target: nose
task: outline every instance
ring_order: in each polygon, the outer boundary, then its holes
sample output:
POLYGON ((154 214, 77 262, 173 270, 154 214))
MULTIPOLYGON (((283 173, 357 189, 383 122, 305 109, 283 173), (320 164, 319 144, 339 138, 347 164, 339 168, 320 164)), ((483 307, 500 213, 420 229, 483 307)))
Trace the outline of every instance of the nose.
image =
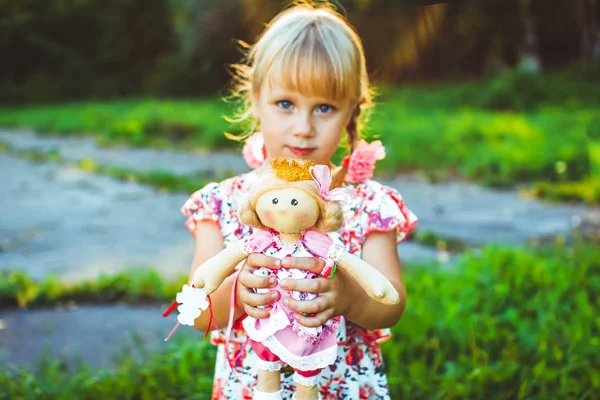
POLYGON ((297 137, 302 138, 310 138, 314 136, 314 133, 312 117, 310 113, 306 112, 307 113, 298 113, 296 122, 294 128, 293 134, 297 137))

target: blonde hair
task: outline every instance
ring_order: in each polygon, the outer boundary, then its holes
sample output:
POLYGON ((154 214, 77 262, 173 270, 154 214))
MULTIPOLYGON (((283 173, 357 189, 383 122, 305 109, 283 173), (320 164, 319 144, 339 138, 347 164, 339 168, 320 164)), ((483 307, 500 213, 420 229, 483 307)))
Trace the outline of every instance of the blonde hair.
POLYGON ((358 140, 360 128, 359 122, 365 122, 367 115, 366 111, 372 106, 372 96, 370 91, 363 46, 359 37, 347 21, 328 4, 316 5, 310 1, 297 2, 273 18, 257 42, 252 47, 240 42, 248 51, 244 63, 233 65, 233 79, 232 97, 242 100, 242 107, 238 118, 232 121, 251 123, 248 134, 234 139, 242 139, 256 130, 257 124, 250 111, 253 98, 257 99, 264 85, 276 82, 284 85, 285 89, 311 95, 316 95, 335 100, 348 99, 356 106, 349 124, 346 128, 350 153, 358 140))

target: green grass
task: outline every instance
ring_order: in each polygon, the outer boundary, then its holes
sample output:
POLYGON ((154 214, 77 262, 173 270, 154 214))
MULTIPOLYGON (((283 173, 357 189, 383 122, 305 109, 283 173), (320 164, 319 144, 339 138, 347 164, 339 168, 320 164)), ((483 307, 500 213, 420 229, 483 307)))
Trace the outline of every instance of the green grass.
MULTIPOLYGON (((576 66, 535 76, 514 72, 507 72, 495 78, 459 84, 398 88, 384 87, 366 135, 369 139, 380 138, 387 148, 388 157, 378 164, 378 173, 385 175, 417 170, 424 171, 433 181, 457 176, 495 187, 511 187, 521 183, 537 185, 533 193, 555 200, 573 200, 596 204, 600 202, 598 191, 586 189, 586 183, 600 178, 600 68, 576 66)), ((215 98, 192 101, 151 100, 145 99, 97 103, 93 102, 5 109, 0 110, 0 126, 27 126, 48 134, 95 134, 100 145, 124 145, 162 147, 223 149, 239 149, 241 144, 226 139, 223 132, 240 133, 241 127, 227 124, 222 115, 233 115, 232 107, 215 98)))
POLYGON ((581 201, 596 206, 600 205, 600 177, 595 177, 592 179, 586 179, 579 181, 572 181, 555 183, 543 182, 536 183, 527 193, 533 196, 559 202, 574 202, 581 201))
POLYGON ((598 248, 586 247, 544 249, 533 252, 527 249, 511 249, 487 246, 480 255, 469 254, 461 260, 453 273, 442 273, 416 269, 407 274, 407 289, 410 296, 406 313, 391 342, 386 347, 391 389, 401 398, 421 399, 442 398, 452 399, 467 398, 530 398, 591 399, 600 389, 600 357, 600 320, 597 314, 600 304, 600 253, 598 248))
POLYGON ((431 231, 422 231, 416 228, 406 240, 418 242, 421 245, 433 247, 441 251, 457 252, 462 251, 470 247, 469 244, 463 242, 457 239, 443 236, 431 231))
POLYGON ((126 168, 99 165, 91 159, 84 159, 80 161, 79 166, 82 170, 110 176, 117 179, 130 182, 137 182, 152 186, 163 192, 175 192, 192 193, 201 188, 211 181, 219 181, 233 175, 227 171, 218 171, 218 175, 212 172, 204 172, 189 176, 181 175, 176 175, 170 172, 157 170, 146 172, 133 171, 126 168))
POLYGON ((24 273, 15 271, 0 273, 0 309, 13 307, 26 308, 61 306, 70 303, 86 304, 123 302, 134 303, 157 302, 172 301, 176 293, 181 290, 181 286, 187 282, 187 278, 183 277, 175 281, 165 281, 155 270, 145 270, 136 269, 110 275, 101 273, 96 280, 69 284, 61 283, 57 277, 53 276, 39 282, 32 279, 24 273))
MULTIPOLYGON (((156 147, 209 148, 238 147, 237 143, 226 139, 223 134, 231 126, 220 116, 232 113, 228 105, 213 98, 209 99, 189 101, 177 101, 142 99, 133 99, 110 102, 84 102, 17 108, 0 109, 0 126, 27 127, 35 129, 42 133, 50 135, 91 135, 96 136, 100 145, 126 145, 156 147)), ((231 133, 240 133, 233 128, 231 133)))
POLYGON ((594 113, 585 111, 570 113, 554 110, 541 110, 534 113, 520 114, 469 109, 457 110, 424 110, 412 108, 397 101, 393 110, 384 106, 374 115, 372 129, 377 132, 388 148, 389 156, 378 165, 382 172, 422 170, 434 176, 442 171, 493 186, 511 186, 517 182, 575 180, 584 179, 590 171, 585 130, 594 113))
POLYGON ((176 336, 165 344, 165 354, 156 354, 144 353, 136 360, 130 355, 125 353, 118 361, 114 370, 94 370, 84 365, 74 370, 70 369, 63 360, 45 357, 34 372, 16 368, 3 368, 0 372, 0 399, 23 400, 46 399, 76 400, 117 399, 186 399, 207 400, 211 398, 212 380, 215 358, 215 348, 206 340, 182 341, 176 336))
MULTIPOLYGON (((465 251, 452 271, 433 265, 428 268, 405 267, 404 277, 409 297, 407 309, 402 320, 393 330, 394 337, 382 346, 393 398, 428 399, 518 399, 523 398, 592 399, 600 390, 600 319, 597 312, 600 306, 600 248, 579 243, 575 246, 505 248, 491 245, 478 252, 465 251)), ((4 368, 0 373, 0 398, 21 399, 56 398, 69 399, 122 398, 198 398, 208 398, 214 367, 215 352, 207 341, 178 341, 163 354, 146 354, 141 361, 125 355, 115 370, 92 370, 86 367, 70 369, 58 359, 46 359, 36 371, 4 368)), ((107 291, 105 298, 130 291, 133 296, 173 297, 177 288, 163 282, 154 274, 133 276, 126 273, 111 277, 104 277, 84 292, 107 291)), ((51 292, 39 289, 29 293, 51 292)), ((17 284, 21 289, 29 285, 17 284)))

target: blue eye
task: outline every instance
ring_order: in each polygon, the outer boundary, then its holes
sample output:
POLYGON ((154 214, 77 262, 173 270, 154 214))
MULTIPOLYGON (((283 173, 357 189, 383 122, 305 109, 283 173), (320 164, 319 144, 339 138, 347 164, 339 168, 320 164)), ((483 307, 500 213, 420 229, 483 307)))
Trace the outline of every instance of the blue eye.
POLYGON ((292 107, 292 103, 291 102, 286 100, 282 100, 277 103, 280 108, 286 109, 286 110, 291 108, 292 107))
POLYGON ((323 104, 318 107, 319 112, 324 113, 332 112, 334 109, 335 108, 331 106, 326 104, 323 104))

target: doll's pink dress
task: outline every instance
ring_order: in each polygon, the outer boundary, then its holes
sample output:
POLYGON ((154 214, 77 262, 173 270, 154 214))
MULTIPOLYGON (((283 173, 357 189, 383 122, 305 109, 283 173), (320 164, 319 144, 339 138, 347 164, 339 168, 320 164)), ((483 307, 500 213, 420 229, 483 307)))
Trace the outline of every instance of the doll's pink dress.
MULTIPOLYGON (((320 327, 307 328, 298 323, 293 316, 293 311, 283 304, 283 299, 288 296, 298 300, 313 300, 316 294, 284 290, 278 284, 275 288, 280 294, 279 301, 274 303, 269 318, 257 319, 248 316, 241 322, 250 339, 263 345, 284 362, 296 370, 309 371, 320 369, 334 363, 337 357, 337 345, 336 330, 339 323, 339 318, 330 319, 320 327)), ((317 257, 324 260, 331 259, 336 263, 344 251, 343 247, 337 244, 327 235, 312 231, 306 231, 296 243, 283 243, 276 232, 255 230, 253 234, 241 242, 242 249, 246 255, 257 252, 282 259, 286 257, 317 257)), ((286 279, 312 279, 318 275, 305 270, 283 268, 275 270, 260 268, 254 273, 262 275, 274 274, 279 281, 286 279)))

